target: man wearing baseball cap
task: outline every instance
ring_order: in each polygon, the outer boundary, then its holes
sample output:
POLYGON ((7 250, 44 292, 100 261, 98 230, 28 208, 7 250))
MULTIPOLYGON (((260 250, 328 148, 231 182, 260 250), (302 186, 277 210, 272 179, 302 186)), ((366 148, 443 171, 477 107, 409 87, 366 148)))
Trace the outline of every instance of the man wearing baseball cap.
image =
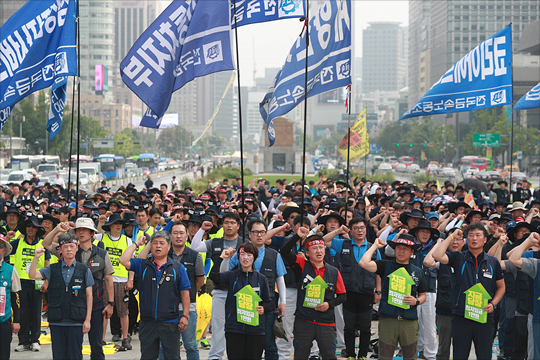
POLYGON ((0 359, 4 359, 9 360, 10 356, 10 346, 12 338, 12 333, 17 333, 20 329, 20 314, 18 298, 18 292, 21 291, 21 285, 19 277, 13 266, 3 261, 4 257, 8 257, 12 250, 11 246, 4 236, 0 234, 0 323, 0 359), (10 318, 13 316, 13 324, 10 318))
POLYGON ((410 264, 410 259, 415 252, 422 248, 422 244, 416 244, 412 235, 406 234, 401 230, 395 241, 387 241, 388 245, 395 250, 395 260, 372 260, 375 250, 385 248, 386 243, 378 238, 375 242, 365 253, 359 262, 360 266, 371 272, 381 276, 382 286, 382 296, 379 308, 379 360, 391 360, 398 342, 401 346, 404 359, 417 359, 417 345, 419 329, 417 307, 425 302, 427 289, 426 283, 421 269, 414 265, 410 264), (404 268, 412 280, 410 295, 402 296, 403 308, 394 305, 389 302, 390 294, 390 275, 400 268, 404 268))
POLYGON ((82 360, 82 349, 83 337, 90 329, 93 297, 92 288, 94 281, 89 267, 77 261, 76 256, 78 249, 78 241, 75 235, 69 232, 59 236, 58 241, 62 261, 36 271, 36 266, 39 259, 46 250, 42 248, 36 249, 34 257, 30 266, 29 277, 35 279, 45 279, 49 281, 49 288, 48 317, 51 336, 53 359, 75 359, 82 360))
POLYGON ((103 247, 101 242, 93 243, 94 236, 97 231, 93 221, 89 218, 78 218, 73 229, 73 223, 60 223, 44 240, 42 245, 54 255, 60 257, 60 250, 58 240, 60 235, 69 231, 74 232, 77 236, 79 246, 75 256, 76 261, 87 266, 90 270, 94 281, 92 288, 93 300, 91 319, 91 327, 88 334, 92 360, 104 360, 105 358, 102 347, 103 329, 103 316, 108 319, 111 317, 114 307, 114 292, 113 277, 114 269, 108 253, 103 247), (104 289, 108 298, 104 299, 105 294, 104 289))

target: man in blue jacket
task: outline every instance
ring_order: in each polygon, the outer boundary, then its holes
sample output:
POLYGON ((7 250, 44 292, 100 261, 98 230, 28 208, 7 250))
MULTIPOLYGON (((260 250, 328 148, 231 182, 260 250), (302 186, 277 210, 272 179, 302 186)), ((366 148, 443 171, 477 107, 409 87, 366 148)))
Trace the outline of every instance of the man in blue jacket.
POLYGON ((168 257, 172 239, 169 233, 164 231, 156 231, 150 239, 151 252, 152 256, 148 259, 132 258, 134 253, 139 246, 145 245, 146 241, 144 236, 139 237, 122 255, 119 260, 127 269, 136 273, 139 280, 140 302, 140 326, 139 335, 141 346, 141 359, 154 359, 158 358, 160 342, 161 343, 165 360, 175 360, 180 358, 180 332, 185 330, 188 326, 190 301, 189 290, 191 286, 187 273, 183 265, 174 261, 168 257), (179 307, 181 302, 184 314, 180 314, 179 307))

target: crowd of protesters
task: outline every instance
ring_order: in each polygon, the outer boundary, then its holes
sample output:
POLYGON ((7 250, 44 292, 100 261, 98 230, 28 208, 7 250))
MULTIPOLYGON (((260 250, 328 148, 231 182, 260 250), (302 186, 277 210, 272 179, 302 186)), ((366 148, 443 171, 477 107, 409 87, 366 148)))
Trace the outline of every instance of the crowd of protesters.
POLYGON ((507 182, 501 181, 487 193, 449 183, 410 184, 405 182, 370 181, 356 177, 349 183, 330 179, 307 183, 256 179, 242 187, 242 179, 223 179, 198 195, 189 187, 180 189, 176 180, 155 187, 152 180, 139 190, 132 183, 113 190, 103 182, 92 195, 81 185, 78 195, 72 187, 28 181, 0 186, 0 320, 0 359, 9 359, 12 333, 19 335, 15 351, 40 351, 41 317, 48 319, 54 359, 82 359, 83 335, 88 334, 92 359, 104 359, 107 325, 119 350, 132 350, 132 336, 138 333, 142 359, 179 359, 181 346, 185 347, 187 359, 199 359, 199 347, 209 349, 209 359, 288 359, 336 359, 336 354, 349 359, 366 359, 371 352, 386 360, 398 353, 405 359, 467 359, 473 342, 477 359, 490 359, 497 338, 499 359, 540 359, 540 303, 539 248, 540 202, 528 185, 516 187, 509 192, 507 182), (203 292, 212 295, 212 319, 209 327, 197 335, 197 300, 203 292), (478 311, 486 317, 485 321, 470 320, 467 291, 481 284, 486 296, 478 311), (251 309, 258 319, 252 323, 243 322, 239 306, 248 297, 257 297, 251 309), (372 334, 372 321, 378 321, 378 334, 372 334), (401 296, 395 295, 398 287, 404 291, 401 296))

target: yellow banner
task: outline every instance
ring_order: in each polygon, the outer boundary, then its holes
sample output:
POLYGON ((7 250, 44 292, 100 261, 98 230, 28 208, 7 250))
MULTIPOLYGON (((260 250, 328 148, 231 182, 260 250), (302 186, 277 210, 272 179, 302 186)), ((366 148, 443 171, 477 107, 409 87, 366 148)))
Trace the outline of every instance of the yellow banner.
MULTIPOLYGON (((366 119, 367 111, 366 107, 359 115, 355 120, 357 122, 350 128, 350 161, 354 161, 361 158, 365 156, 369 153, 369 136, 367 132, 367 123, 366 119)), ((340 144, 338 148, 339 152, 343 157, 347 162, 348 134, 346 134, 340 144)))

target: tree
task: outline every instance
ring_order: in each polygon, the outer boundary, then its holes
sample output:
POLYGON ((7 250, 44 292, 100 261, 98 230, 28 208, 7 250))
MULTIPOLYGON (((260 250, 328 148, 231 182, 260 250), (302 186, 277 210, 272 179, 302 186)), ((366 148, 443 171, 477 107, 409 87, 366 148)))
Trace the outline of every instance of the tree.
POLYGON ((181 126, 174 126, 161 130, 158 140, 157 146, 160 152, 165 156, 176 158, 183 158, 186 151, 191 148, 191 145, 194 139, 193 134, 181 126))
POLYGON ((113 151, 114 154, 119 156, 128 157, 146 152, 141 145, 139 137, 137 131, 129 128, 125 128, 125 129, 115 135, 114 140, 115 143, 113 151))

